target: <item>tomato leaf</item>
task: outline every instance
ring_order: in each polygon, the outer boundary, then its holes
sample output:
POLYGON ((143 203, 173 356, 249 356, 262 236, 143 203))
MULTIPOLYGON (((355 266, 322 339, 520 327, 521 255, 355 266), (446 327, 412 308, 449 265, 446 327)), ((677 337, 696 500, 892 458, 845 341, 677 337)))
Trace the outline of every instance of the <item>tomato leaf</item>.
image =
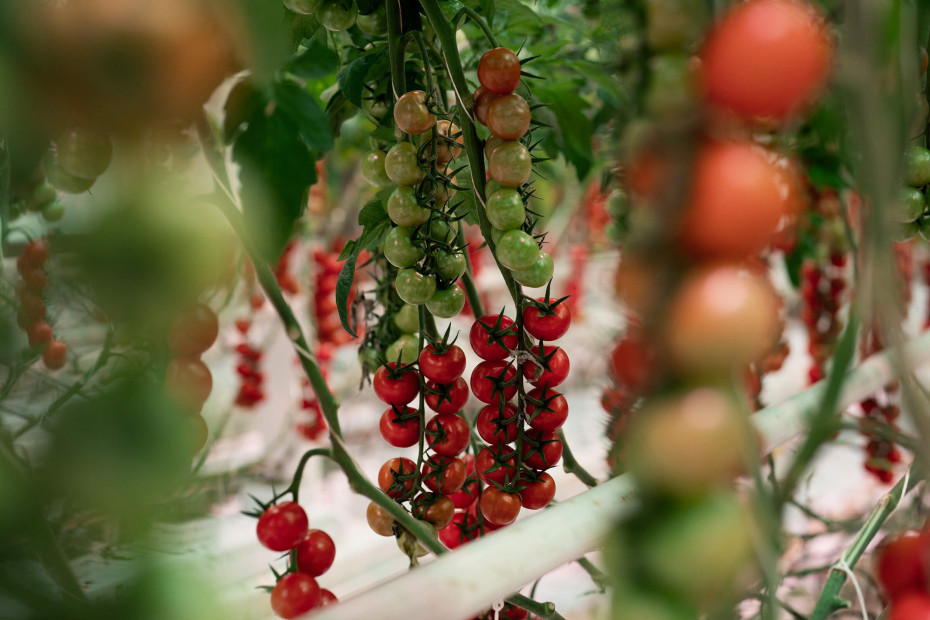
POLYGON ((358 219, 359 225, 366 227, 376 225, 389 216, 382 202, 379 198, 374 198, 366 203, 359 212, 358 219))
MULTIPOLYGON (((337 279, 335 293, 338 312, 341 323, 346 332, 355 338, 356 334, 349 323, 348 308, 348 300, 352 285, 354 281, 355 269, 358 256, 358 252, 353 249, 342 268, 337 279)), ((358 248, 358 244, 354 244, 354 248, 358 248)))
POLYGON ((293 82, 283 82, 275 85, 274 93, 278 107, 275 112, 281 112, 291 119, 296 126, 300 136, 308 147, 324 150, 331 150, 334 145, 334 140, 326 114, 312 95, 293 82))
POLYGON ((244 124, 262 107, 267 104, 267 99, 251 80, 244 80, 239 82, 231 89, 224 105, 223 133, 225 141, 230 141, 244 124))
POLYGON ((583 112, 590 107, 588 102, 579 95, 576 88, 570 83, 564 83, 555 88, 545 85, 535 87, 535 93, 539 99, 550 104, 550 110, 555 115, 556 127, 552 133, 557 145, 566 158, 575 167, 578 179, 584 179, 593 166, 592 142, 593 132, 593 123, 583 112))
POLYGON ((329 76, 339 68, 339 58, 336 52, 329 48, 322 42, 312 39, 305 50, 291 57, 284 67, 285 71, 289 72, 305 80, 313 80, 329 76))
POLYGON ((339 86, 346 99, 360 109, 362 106, 362 96, 365 83, 373 72, 388 72, 388 61, 385 48, 381 48, 367 53, 357 58, 343 67, 338 76, 339 86))

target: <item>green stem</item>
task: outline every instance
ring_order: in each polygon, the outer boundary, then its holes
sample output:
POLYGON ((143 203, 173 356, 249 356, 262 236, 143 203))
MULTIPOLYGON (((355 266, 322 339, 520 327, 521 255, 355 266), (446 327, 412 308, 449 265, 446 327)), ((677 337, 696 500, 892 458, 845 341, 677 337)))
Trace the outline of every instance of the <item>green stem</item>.
POLYGON ((470 263, 469 268, 463 276, 463 283, 470 308, 471 307, 473 315, 477 318, 484 316, 485 312, 471 272, 470 263))
POLYGON ((585 557, 581 557, 576 561, 589 575, 594 582, 602 591, 606 591, 607 588, 611 586, 611 582, 608 576, 585 557))
POLYGON ((10 164, 8 147, 5 138, 0 137, 0 257, 6 257, 6 243, 10 213, 10 164))
POLYGON ((299 489, 305 467, 310 458, 314 456, 325 456, 333 460, 332 450, 328 448, 317 448, 306 451, 302 456, 296 468, 290 485, 278 497, 291 493, 294 502, 299 502, 299 489))
POLYGON ((475 11, 465 5, 461 10, 472 22, 480 28, 492 47, 497 48, 499 45, 493 33, 486 20, 475 11))
POLYGON ((402 27, 400 13, 400 0, 386 0, 385 4, 387 21, 389 58, 391 73, 391 81, 395 100, 406 92, 404 53, 404 44, 402 38, 402 27))
MULTIPOLYGON (((881 498, 866 520, 852 544, 843 552, 841 559, 851 571, 872 540, 881 529, 885 521, 899 504, 904 495, 921 481, 921 476, 905 476, 885 495, 881 498)), ((839 593, 848 576, 846 572, 836 567, 833 567, 812 614, 809 620, 827 620, 833 612, 848 607, 849 603, 839 598, 839 593)))
POLYGON ((598 485, 597 479, 578 463, 566 440, 562 429, 558 429, 557 434, 562 442, 562 450, 563 468, 565 472, 575 475, 582 482, 589 487, 593 487, 598 485))

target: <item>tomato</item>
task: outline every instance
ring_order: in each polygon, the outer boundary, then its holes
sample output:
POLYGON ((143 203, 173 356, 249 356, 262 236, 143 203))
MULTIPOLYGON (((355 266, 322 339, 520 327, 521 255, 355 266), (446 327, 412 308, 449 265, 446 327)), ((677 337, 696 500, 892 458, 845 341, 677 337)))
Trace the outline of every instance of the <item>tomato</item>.
POLYGON ((905 177, 908 184, 914 187, 919 187, 930 183, 930 150, 920 146, 913 146, 908 152, 906 158, 906 172, 905 177))
POLYGON ((400 142, 392 147, 387 153, 385 160, 385 171, 388 177, 396 184, 410 186, 418 184, 424 178, 424 171, 419 167, 416 147, 408 142, 400 142))
MULTIPOLYGON (((489 161, 492 154, 496 148, 505 142, 505 141, 493 135, 490 135, 485 142, 483 151, 486 159, 489 161)), ((490 179, 486 185, 486 195, 489 196, 502 187, 501 185, 492 179, 490 179)))
POLYGON ((46 345, 51 342, 53 335, 51 326, 46 322, 42 320, 37 320, 30 324, 27 329, 27 333, 29 346, 33 347, 41 345, 46 345))
POLYGON ((911 222, 920 218, 923 214, 926 208, 925 198, 922 192, 918 189, 912 187, 904 188, 900 188, 900 197, 899 202, 900 206, 897 219, 902 222, 911 222))
POLYGON ((475 321, 470 329, 469 338, 471 348, 479 357, 485 360, 499 360, 510 356, 510 351, 517 348, 518 341, 516 327, 512 319, 503 315, 487 315, 475 321), (500 338, 494 336, 492 332, 502 333, 500 338))
POLYGON ((44 271, 40 268, 25 267, 20 273, 20 274, 25 285, 29 290, 35 293, 41 293, 48 285, 48 280, 44 271))
POLYGON ((42 267, 46 261, 50 251, 48 241, 44 239, 36 239, 29 242, 24 246, 22 254, 24 262, 28 265, 34 267, 42 267))
POLYGON ((212 346, 218 336, 218 318, 211 308, 201 303, 197 303, 179 312, 170 326, 168 336, 168 344, 175 353, 182 356, 195 357, 200 355, 212 346))
POLYGON ((554 431, 541 431, 534 429, 529 429, 526 433, 528 440, 522 443, 523 463, 537 470, 541 470, 551 468, 561 460, 563 449, 562 442, 554 431))
POLYGON ((559 347, 539 344, 533 352, 543 358, 550 367, 547 371, 543 366, 528 360, 522 367, 524 377, 535 387, 540 388, 546 386, 553 388, 561 384, 569 375, 570 363, 567 354, 559 347))
POLYGON ((470 387, 476 398, 481 401, 489 404, 509 401, 516 395, 518 388, 514 379, 517 373, 516 369, 513 364, 502 360, 488 360, 480 363, 473 370, 470 380, 470 387), (506 382, 510 385, 501 385, 506 382))
POLYGON ((426 393, 425 400, 427 405, 436 412, 442 414, 449 414, 461 411, 468 399, 469 395, 468 385, 464 378, 460 377, 448 384, 439 384, 429 380, 426 385, 426 393))
POLYGON ((665 347, 671 360, 679 369, 698 374, 715 374, 726 373, 760 358, 774 346, 778 330, 778 301, 768 281, 732 265, 706 267, 688 277, 681 286, 671 302, 663 334, 665 347))
POLYGON ((328 30, 337 32, 347 30, 355 24, 358 14, 353 0, 327 0, 321 11, 317 15, 319 22, 328 30))
POLYGON ((46 346, 43 352, 42 357, 43 363, 48 370, 59 370, 65 366, 67 359, 67 347, 63 342, 56 340, 51 340, 46 346))
POLYGON ((441 249, 437 249, 433 253, 437 273, 440 278, 449 281, 454 281, 464 274, 467 268, 467 261, 463 252, 451 252, 441 249))
POLYGON ((521 77, 521 64, 516 54, 510 49, 499 47, 490 50, 483 54, 479 62, 477 71, 480 84, 489 92, 504 95, 513 92, 519 85, 521 77))
POLYGON ((474 113, 477 120, 483 125, 487 125, 487 117, 490 105, 499 95, 491 92, 482 86, 479 86, 474 93, 474 113))
POLYGON ((463 135, 459 127, 447 120, 440 120, 437 124, 437 129, 439 136, 439 143, 437 151, 437 163, 444 164, 459 156, 464 145, 463 135))
POLYGON ((378 479, 379 488, 383 491, 390 497, 394 499, 398 499, 410 492, 413 487, 414 481, 414 474, 416 471, 416 465, 412 460, 402 457, 395 457, 385 462, 379 470, 378 479))
POLYGON ((640 329, 631 326, 611 351, 609 363, 609 368, 614 379, 624 387, 636 393, 643 393, 649 385, 654 375, 656 362, 654 349, 646 342, 640 329))
POLYGON ((404 304, 393 317, 394 325, 403 333, 415 333, 419 331, 419 317, 418 308, 416 305, 404 304))
POLYGON ((693 390, 684 395, 652 400, 632 420, 626 440, 626 465, 644 488, 657 489, 666 494, 687 497, 696 497, 709 491, 715 486, 726 486, 745 469, 745 464, 750 457, 745 447, 751 433, 743 417, 731 398, 719 390, 705 387, 693 390))
POLYGON ((465 484, 467 467, 464 461, 459 458, 430 455, 426 460, 421 471, 421 479, 428 489, 442 495, 452 495, 460 491, 465 484))
POLYGON ((419 394, 419 373, 413 369, 409 369, 395 377, 391 377, 389 371, 396 367, 396 363, 392 362, 379 368, 375 373, 372 383, 375 393, 382 401, 389 405, 400 407, 410 403, 419 394))
POLYGON ((366 154, 363 158, 361 164, 361 173, 368 183, 377 188, 382 188, 391 184, 392 180, 387 174, 385 167, 386 153, 379 150, 375 150, 366 154))
POLYGON ((874 569, 883 591, 888 598, 894 600, 910 592, 926 592, 929 574, 927 568, 930 557, 930 534, 913 531, 904 531, 885 537, 876 549, 874 569))
POLYGON ((429 421, 426 427, 428 447, 437 455, 442 456, 454 457, 462 453, 468 446, 470 438, 470 429, 465 419, 455 413, 440 413, 429 421))
POLYGON ((333 605, 339 603, 338 599, 330 590, 326 589, 321 589, 321 598, 320 607, 325 607, 329 605, 333 605))
POLYGON ((414 269, 410 268, 399 270, 395 280, 395 286, 398 296, 404 301, 409 304, 417 305, 427 303, 436 291, 436 280, 432 276, 421 274, 414 269))
POLYGON ((535 479, 527 482, 524 488, 519 491, 522 507, 533 510, 537 510, 545 507, 553 500, 556 489, 556 485, 552 476, 545 472, 539 472, 535 479))
POLYGON ((393 536, 393 526, 394 520, 392 516, 375 502, 370 502, 366 510, 366 519, 372 531, 381 536, 393 536))
POLYGON ((409 134, 419 134, 429 131, 436 123, 436 119, 428 109, 426 105, 426 92, 419 90, 414 90, 406 93, 399 97, 394 107, 394 117, 397 127, 402 131, 409 134))
POLYGON ((464 307, 466 299, 464 291, 454 284, 444 289, 437 289, 432 296, 425 304, 430 313, 439 318, 452 318, 458 315, 464 307))
POLYGON ((419 355, 419 370, 425 378, 439 384, 449 384, 463 375, 466 365, 466 359, 463 350, 457 345, 450 345, 443 353, 438 353, 434 345, 430 344, 419 355))
POLYGON ((175 357, 169 363, 166 369, 164 383, 166 391, 170 397, 183 407, 192 411, 199 411, 209 396, 212 390, 212 375, 209 369, 199 358, 175 357))
POLYGON ((533 288, 537 288, 545 286, 552 278, 554 271, 554 262, 551 256, 545 251, 540 249, 538 253, 535 261, 531 267, 525 270, 513 271, 512 276, 517 282, 526 287, 533 288))
POLYGON ((454 515, 454 506, 452 501, 447 497, 442 497, 430 500, 421 494, 413 503, 413 513, 416 518, 431 524, 438 530, 446 527, 451 523, 454 515))
POLYGON ((535 429, 546 431, 553 431, 561 427, 567 418, 568 408, 567 402, 562 394, 546 387, 541 388, 535 388, 528 393, 525 411, 528 425, 535 429), (539 401, 541 405, 534 404, 532 400, 539 401))
POLYGON ((402 226, 398 226, 393 228, 388 232, 383 241, 383 251, 386 259, 393 265, 399 268, 404 268, 411 267, 417 263, 424 257, 424 253, 422 249, 414 244, 412 238, 412 232, 409 228, 402 226))
POLYGON ((27 289, 23 288, 19 296, 20 302, 20 310, 27 316, 32 319, 41 319, 46 316, 47 311, 47 307, 40 297, 27 289))
POLYGON ((106 171, 112 159, 113 150, 111 142, 106 135, 84 128, 73 128, 60 135, 56 143, 59 164, 67 172, 76 177, 87 179, 95 179, 106 171))
POLYGON ((385 441, 394 447, 407 448, 417 444, 419 440, 420 424, 417 410, 410 407, 404 407, 403 413, 399 414, 392 408, 385 409, 380 419, 379 426, 380 432, 385 441))
POLYGON ((308 529, 308 519, 304 510, 298 503, 291 501, 280 503, 268 507, 259 518, 256 528, 256 534, 259 541, 262 545, 271 550, 280 552, 287 551, 295 547, 301 540, 308 529))
MULTIPOLYGON (((416 361, 419 347, 418 338, 411 334, 402 334, 399 338, 392 343, 385 351, 386 359, 396 361, 399 359, 402 365, 411 364, 416 361)), ((339 324, 338 317, 331 317, 334 329, 329 333, 332 333, 339 330, 339 324)))
POLYGON ((365 15, 359 15, 356 22, 360 29, 367 34, 373 36, 384 36, 387 32, 387 23, 386 12, 382 6, 381 9, 365 15))
POLYGON ((711 31, 700 52, 701 64, 700 85, 705 97, 710 104, 749 119, 767 119, 782 121, 797 114, 824 86, 832 64, 833 47, 822 18, 809 4, 792 0, 752 0, 734 5, 711 31))
POLYGON ((321 602, 321 592, 319 586, 314 578, 300 572, 287 574, 278 581, 271 593, 271 607, 279 617, 287 619, 294 618, 307 612, 319 606, 321 602))
POLYGON ((532 173, 533 165, 532 158, 527 148, 517 141, 506 141, 495 148, 489 157, 489 168, 491 177, 503 187, 515 188, 527 183, 532 173))
POLYGON ((503 485, 516 480, 517 472, 515 465, 515 451, 510 447, 492 448, 485 447, 479 452, 475 460, 475 469, 479 478, 488 484, 495 483, 503 485))
POLYGON ((537 302, 547 306, 547 309, 541 309, 534 305, 525 305, 523 313, 524 328, 535 338, 547 341, 555 340, 563 336, 567 332, 571 322, 571 315, 568 306, 565 302, 555 304, 546 302, 545 298, 537 298, 537 302))
POLYGON ((454 549, 460 545, 476 539, 481 536, 481 531, 477 527, 476 518, 465 512, 455 513, 449 525, 439 530, 438 534, 441 542, 449 549, 454 549))
POLYGON ((410 228, 422 225, 429 221, 431 210, 418 204, 415 188, 407 186, 399 186, 392 193, 388 200, 387 207, 388 214, 393 222, 399 226, 410 227, 410 228))
POLYGON ((504 526, 514 522, 519 514, 521 506, 519 495, 515 493, 508 493, 496 487, 489 487, 482 494, 479 502, 482 514, 485 519, 496 525, 504 526))
POLYGON ((523 224, 526 217, 524 204, 519 192, 511 188, 502 188, 487 197, 486 208, 488 219, 494 227, 503 230, 519 229, 523 224))
POLYGON ((502 413, 498 405, 487 405, 481 409, 476 419, 475 428, 481 438, 493 447, 499 449, 504 445, 516 441, 519 433, 517 418, 517 407, 511 403, 505 403, 502 413))
POLYGON ((539 246, 532 236, 521 230, 508 230, 502 234, 496 244, 497 258, 504 267, 516 271, 524 271, 534 266, 539 253, 539 246))
POLYGON ((317 529, 309 529, 296 547, 296 563, 297 571, 315 577, 322 575, 332 566, 335 558, 336 549, 332 538, 324 531, 317 529))
POLYGON ((60 163, 57 151, 51 149, 45 156, 42 161, 42 167, 48 182, 50 184, 57 189, 64 192, 77 194, 82 193, 90 189, 97 178, 87 179, 72 175, 63 169, 60 163))
POLYGON ((285 7, 296 13, 306 15, 315 15, 322 7, 326 0, 284 0, 285 7))
POLYGON ((891 601, 889 620, 927 620, 930 616, 930 594, 922 591, 914 591, 902 595, 898 598, 891 601))
POLYGON ((529 128, 531 120, 531 113, 528 103, 519 95, 513 93, 497 97, 489 106, 487 116, 487 125, 494 136, 502 140, 516 140, 523 136, 529 128))
POLYGON ((683 247, 689 252, 701 257, 733 259, 742 259, 760 252, 770 242, 782 219, 791 209, 791 194, 790 173, 777 167, 765 150, 750 142, 708 142, 701 146, 697 157, 690 197, 676 234, 683 247))

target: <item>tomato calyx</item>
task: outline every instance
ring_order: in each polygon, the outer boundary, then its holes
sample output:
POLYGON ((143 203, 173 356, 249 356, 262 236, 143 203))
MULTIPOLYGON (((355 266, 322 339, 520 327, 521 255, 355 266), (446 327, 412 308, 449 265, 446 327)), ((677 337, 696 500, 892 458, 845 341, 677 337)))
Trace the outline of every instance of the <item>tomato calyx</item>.
POLYGON ((540 316, 555 316, 558 312, 556 309, 559 305, 567 301, 571 296, 567 295, 557 299, 550 298, 550 287, 548 284, 544 296, 536 299, 526 296, 523 297, 524 307, 532 307, 537 309, 540 316))
POLYGON ((458 340, 459 332, 457 331, 455 336, 450 341, 449 339, 451 332, 451 324, 450 324, 443 335, 438 339, 427 333, 426 338, 429 344, 428 348, 437 355, 443 355, 447 353, 456 342, 458 340))
POLYGON ((397 361, 387 362, 381 365, 383 366, 385 375, 388 379, 395 380, 399 379, 405 374, 416 370, 416 364, 414 363, 405 364, 401 363, 401 356, 399 353, 397 361))

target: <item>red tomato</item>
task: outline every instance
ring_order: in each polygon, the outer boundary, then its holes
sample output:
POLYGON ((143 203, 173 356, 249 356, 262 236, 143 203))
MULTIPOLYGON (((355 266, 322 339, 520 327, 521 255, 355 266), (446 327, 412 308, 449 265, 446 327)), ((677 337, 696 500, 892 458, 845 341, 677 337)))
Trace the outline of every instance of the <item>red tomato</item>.
POLYGON ((471 515, 466 512, 459 512, 454 514, 452 520, 449 525, 439 530, 438 534, 441 542, 450 549, 454 549, 460 545, 476 539, 481 536, 481 532, 476 523, 476 519, 471 515))
POLYGON ((392 379, 389 375, 389 370, 393 370, 397 366, 394 361, 376 370, 372 383, 375 392, 378 398, 389 405, 400 407, 409 403, 419 394, 419 373, 412 369, 407 370, 392 379))
POLYGON ((529 441, 522 442, 523 462, 536 470, 542 470, 550 468, 557 464, 561 459, 563 448, 562 443, 558 436, 553 431, 541 431, 534 429, 528 429, 526 434, 529 441))
POLYGON ((336 604, 338 603, 338 599, 330 590, 326 589, 321 589, 321 601, 320 606, 324 607, 328 605, 336 604))
POLYGON ((482 514, 486 520, 496 525, 503 526, 514 522, 520 512, 521 504, 519 495, 515 493, 508 493, 496 487, 489 487, 482 494, 479 502, 482 514))
POLYGON ((67 359, 67 347, 63 342, 56 340, 52 340, 46 346, 42 354, 43 364, 50 370, 58 370, 64 367, 67 359))
POLYGON ((926 591, 928 584, 928 574, 926 564, 930 556, 930 535, 913 531, 905 531, 885 537, 876 550, 875 570, 877 578, 888 598, 894 600, 911 591, 926 591))
POLYGON ((512 92, 519 86, 520 80, 521 64, 516 54, 510 49, 499 47, 490 50, 484 54, 479 61, 477 72, 479 81, 482 87, 493 93, 504 95, 512 92))
POLYGON ((32 319, 41 319, 45 317, 47 312, 47 307, 40 297, 26 288, 22 288, 18 291, 18 295, 20 302, 20 309, 24 314, 32 319))
POLYGON ((493 483, 504 484, 515 480, 517 474, 515 466, 515 451, 509 447, 505 447, 499 450, 485 447, 479 452, 475 461, 475 468, 479 478, 489 484, 493 483))
POLYGON ((535 480, 526 483, 525 487, 519 491, 522 506, 528 509, 535 510, 543 508, 549 504, 554 497, 556 489, 556 485, 552 476, 545 472, 540 472, 535 480))
POLYGON ((535 387, 542 387, 547 386, 552 388, 562 384, 569 374, 570 364, 567 354, 560 347, 538 344, 534 352, 546 361, 549 366, 549 370, 531 361, 527 361, 522 368, 524 377, 535 387))
POLYGON ((24 263, 32 267, 42 267, 46 260, 49 254, 49 245, 47 240, 43 239, 37 239, 29 242, 25 245, 22 254, 24 263))
POLYGON ((394 499, 401 498, 413 488, 414 480, 413 474, 416 470, 416 465, 411 459, 400 457, 395 457, 385 462, 379 470, 378 479, 379 488, 394 499))
POLYGON ((466 365, 466 360, 463 350, 456 345, 452 345, 442 354, 437 353, 435 348, 431 343, 419 354, 419 368, 424 377, 439 384, 449 384, 463 375, 466 365))
POLYGON ((468 424, 462 417, 453 413, 438 414, 428 422, 426 427, 428 447, 437 455, 452 457, 462 453, 467 448, 470 438, 470 432, 468 424))
POLYGON ((194 411, 200 410, 212 391, 212 375, 209 369, 199 358, 175 357, 169 363, 166 369, 164 384, 167 394, 182 407, 194 411))
POLYGON ((462 376, 457 379, 448 385, 441 385, 431 381, 427 382, 425 400, 427 405, 436 412, 442 414, 455 413, 461 411, 464 406, 468 401, 469 393, 468 385, 462 376))
POLYGON ((419 444, 420 422, 417 410, 410 407, 404 407, 401 415, 392 407, 384 410, 379 423, 379 430, 386 442, 395 447, 406 448, 419 444), (401 421, 400 416, 406 418, 401 421))
POLYGON ((53 335, 51 327, 48 323, 42 320, 32 322, 27 329, 27 331, 29 346, 37 346, 50 343, 53 335))
POLYGON ((470 387, 476 398, 485 403, 491 404, 512 399, 517 393, 517 385, 512 381, 516 375, 516 370, 513 364, 501 360, 497 361, 485 361, 478 364, 471 374, 470 387), (512 383, 501 387, 500 383, 512 383))
POLYGON ((425 495, 421 494, 412 502, 412 510, 413 514, 416 518, 429 523, 438 529, 442 529, 451 523, 454 513, 454 506, 452 501, 447 497, 431 498, 425 495))
POLYGON ((198 303, 181 311, 174 319, 169 329, 168 338, 168 343, 172 350, 179 355, 191 357, 197 357, 211 347, 218 335, 218 318, 211 308, 202 303, 198 303))
POLYGON ((320 605, 321 601, 321 592, 319 586, 314 578, 300 572, 287 574, 278 581, 271 593, 271 607, 279 617, 287 619, 293 618, 303 614, 320 605))
POLYGON ((465 484, 467 467, 464 461, 460 458, 431 455, 426 460, 421 471, 421 480, 432 492, 448 496, 452 495, 460 491, 465 484))
POLYGON ((930 619, 930 594, 922 591, 914 591, 907 593, 892 601, 888 620, 926 620, 930 619))
POLYGON ((529 128, 531 120, 531 113, 528 103, 519 95, 513 93, 500 96, 493 100, 487 110, 487 125, 493 135, 502 141, 517 140, 525 134, 529 128))
POLYGON ((544 387, 531 390, 527 395, 527 401, 525 409, 527 422, 532 428, 543 431, 553 431, 561 427, 567 418, 568 412, 567 400, 558 392, 544 387), (532 399, 544 403, 540 406, 533 403, 532 399))
POLYGON ((649 385, 655 370, 655 354, 653 348, 644 340, 643 335, 638 328, 630 328, 611 351, 610 362, 611 374, 622 386, 639 393, 644 392, 649 385))
POLYGON ((280 552, 287 551, 295 547, 302 539, 308 528, 308 520, 304 509, 298 504, 292 501, 289 501, 270 506, 261 514, 256 527, 256 535, 262 545, 271 550, 280 552))
MULTIPOLYGON (((563 302, 554 306, 550 305, 548 312, 531 305, 527 305, 524 309, 523 318, 525 330, 539 340, 551 341, 562 337, 567 331, 571 322, 570 312, 567 303, 563 302)), ((545 303, 544 298, 537 298, 538 302, 545 303)))
POLYGON ((501 413, 498 405, 486 405, 479 413, 475 424, 476 430, 481 438, 491 446, 499 449, 501 445, 514 442, 518 436, 517 409, 513 403, 506 403, 501 413))
POLYGON ((315 577, 322 575, 331 567, 334 561, 336 550, 333 540, 326 532, 318 529, 309 529, 296 547, 296 561, 297 571, 315 577))
POLYGON ((430 130, 436 123, 435 117, 431 114, 426 105, 426 92, 415 89, 400 96, 395 104, 393 113, 397 127, 407 134, 420 134, 430 130))
POLYGON ((487 90, 483 86, 479 86, 474 95, 475 104, 474 105, 474 113, 477 120, 482 124, 487 125, 487 117, 490 105, 500 96, 487 90))
POLYGON ((703 258, 742 259, 758 253, 770 243, 783 217, 793 210, 793 200, 789 172, 775 166, 775 156, 751 142, 728 142, 708 141, 702 145, 697 156, 690 198, 681 219, 676 235, 686 251, 703 258))
POLYGON ((485 360, 499 360, 504 359, 510 355, 510 350, 516 349, 518 340, 516 329, 513 320, 505 316, 487 315, 474 322, 470 330, 469 339, 472 350, 481 358, 485 360), (499 339, 494 337, 491 331, 500 331, 504 335, 499 339), (504 346, 500 345, 502 340, 504 346))
POLYGON ((782 121, 797 114, 824 86, 832 64, 833 48, 822 18, 808 3, 794 0, 752 0, 735 4, 712 30, 701 51, 700 88, 709 103, 747 119, 767 119, 782 121))

